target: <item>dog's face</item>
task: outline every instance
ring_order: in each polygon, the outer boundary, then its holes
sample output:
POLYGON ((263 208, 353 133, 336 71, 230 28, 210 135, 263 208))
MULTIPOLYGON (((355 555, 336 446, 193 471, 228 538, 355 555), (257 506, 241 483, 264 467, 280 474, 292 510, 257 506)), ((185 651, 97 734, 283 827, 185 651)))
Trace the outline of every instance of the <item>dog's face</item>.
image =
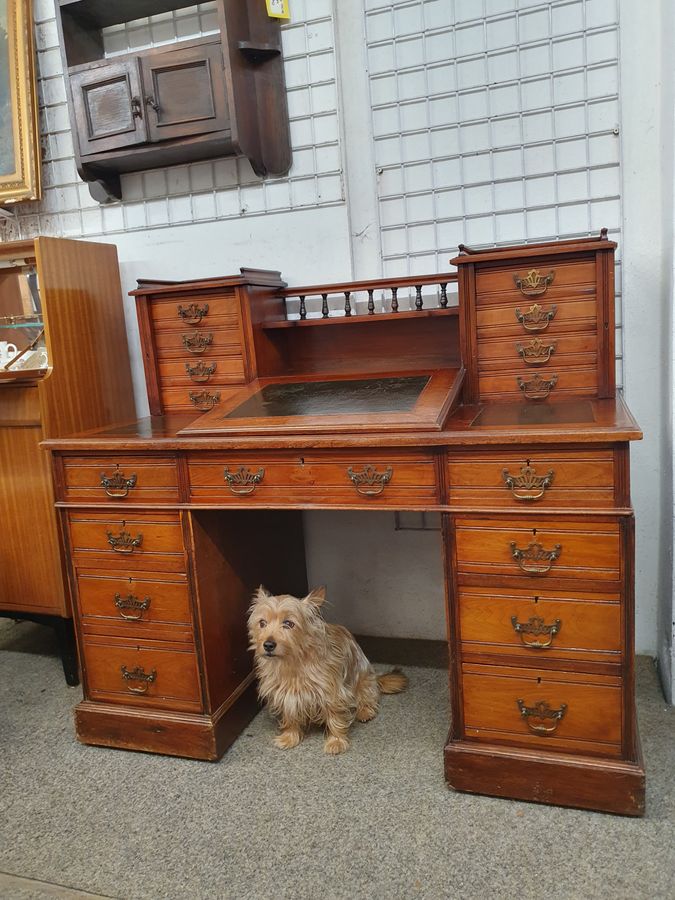
POLYGON ((261 586, 255 593, 249 612, 248 627, 250 646, 258 660, 267 659, 292 658, 300 656, 308 649, 323 631, 324 625, 319 610, 325 599, 325 587, 320 587, 301 599, 288 595, 271 595, 261 586))

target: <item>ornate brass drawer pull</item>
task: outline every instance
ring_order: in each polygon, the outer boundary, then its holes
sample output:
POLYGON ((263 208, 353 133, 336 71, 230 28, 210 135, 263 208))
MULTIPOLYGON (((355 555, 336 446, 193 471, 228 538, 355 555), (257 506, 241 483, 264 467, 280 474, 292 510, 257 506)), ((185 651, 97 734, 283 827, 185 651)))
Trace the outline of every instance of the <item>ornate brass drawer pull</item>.
POLYGON ((522 324, 524 329, 529 332, 541 332, 546 330, 551 322, 555 317, 557 310, 557 305, 552 305, 549 311, 545 311, 540 304, 534 303, 526 313, 522 313, 519 308, 515 308, 515 315, 517 320, 522 324))
POLYGON ((544 379, 537 373, 532 379, 526 380, 519 376, 517 378, 518 387, 526 398, 532 400, 545 399, 555 387, 558 381, 558 375, 553 375, 548 379, 544 379))
POLYGON ((151 601, 151 597, 146 597, 141 601, 137 596, 130 594, 123 598, 119 593, 116 593, 114 599, 114 605, 120 612, 120 616, 125 619, 131 621, 137 621, 143 619, 143 613, 150 608, 151 601), (122 611, 126 609, 136 611, 139 614, 129 614, 122 611))
POLYGON ((551 569, 554 563, 560 556, 562 549, 561 544, 557 544, 550 550, 545 550, 543 546, 536 541, 532 542, 524 549, 518 548, 516 542, 512 541, 510 544, 512 557, 517 563, 521 570, 528 574, 539 575, 548 573, 551 569))
POLYGON ((550 470, 544 475, 538 476, 533 466, 527 464, 521 467, 520 475, 516 476, 511 475, 507 469, 503 469, 502 475, 506 488, 510 490, 515 499, 523 501, 536 501, 544 495, 545 490, 551 486, 554 478, 554 471, 550 470))
POLYGON ((515 345, 518 353, 526 365, 531 366, 540 366, 544 365, 550 361, 551 356, 555 351, 557 343, 545 344, 538 338, 534 338, 529 344, 525 345, 518 343, 515 345))
POLYGON ((204 304, 203 306, 198 306, 195 302, 186 307, 179 305, 177 308, 177 315, 187 324, 192 325, 196 325, 200 324, 203 318, 208 314, 209 308, 208 304, 204 304))
POLYGON ((237 473, 231 473, 226 466, 224 470, 224 478, 227 482, 231 492, 240 496, 246 496, 254 493, 257 487, 262 481, 266 470, 262 467, 258 469, 257 473, 253 473, 246 467, 241 466, 237 473))
POLYGON ((551 708, 547 701, 541 700, 535 702, 534 706, 528 708, 522 699, 517 699, 517 704, 521 715, 524 719, 529 729, 536 734, 545 735, 554 733, 567 710, 567 704, 561 704, 560 709, 555 709, 551 708))
POLYGON ((347 475, 354 485, 358 493, 365 496, 377 496, 383 493, 386 486, 391 480, 393 473, 392 467, 388 466, 383 473, 378 473, 375 467, 368 465, 360 472, 355 472, 351 466, 347 470, 347 475))
POLYGON ((122 677, 127 683, 127 689, 131 692, 137 694, 147 694, 150 684, 155 682, 157 675, 157 670, 153 669, 150 673, 145 673, 144 668, 140 666, 136 666, 133 670, 128 670, 124 664, 121 668, 122 677), (140 682, 139 687, 134 687, 128 682, 140 682))
POLYGON ((560 631, 562 624, 560 619, 556 619, 552 624, 546 625, 544 619, 538 616, 533 616, 525 623, 519 623, 517 616, 511 616, 511 622, 514 630, 519 636, 522 644, 529 649, 546 649, 552 645, 553 639, 560 631), (543 635, 548 636, 543 640, 537 639, 543 635), (530 634, 534 639, 530 640, 525 637, 530 634))
POLYGON ((203 391, 201 392, 189 392, 189 399, 198 410, 203 411, 208 411, 214 408, 214 407, 220 400, 221 395, 219 391, 212 394, 207 391, 203 391))
POLYGON ((206 383, 215 372, 217 367, 217 363, 213 363, 208 365, 201 359, 196 365, 190 365, 189 363, 185 363, 185 368, 188 375, 191 380, 196 383, 206 383))
POLYGON ((195 332, 191 334, 182 334, 183 345, 187 351, 195 355, 203 354, 213 341, 213 333, 208 333, 195 332))
POLYGON ((114 552, 129 554, 133 553, 135 549, 140 548, 143 541, 143 536, 141 532, 134 539, 129 532, 123 530, 116 535, 107 530, 108 541, 114 552))
POLYGON ((122 499, 128 496, 130 490, 136 486, 137 480, 137 475, 132 473, 128 478, 119 470, 109 476, 101 472, 100 483, 107 496, 116 499, 122 499))
POLYGON ((516 286, 524 296, 529 297, 539 296, 545 294, 549 286, 553 281, 556 273, 552 271, 547 275, 541 275, 538 269, 530 269, 525 276, 514 275, 514 282, 516 286))

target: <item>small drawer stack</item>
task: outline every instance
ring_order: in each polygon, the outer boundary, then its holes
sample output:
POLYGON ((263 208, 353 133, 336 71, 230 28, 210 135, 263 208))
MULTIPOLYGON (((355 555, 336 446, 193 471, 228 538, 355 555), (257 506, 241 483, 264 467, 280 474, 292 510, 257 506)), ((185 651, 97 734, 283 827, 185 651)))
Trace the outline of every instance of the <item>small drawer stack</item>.
POLYGON ((237 388, 249 382, 255 374, 255 352, 251 338, 249 292, 262 290, 273 291, 285 286, 276 272, 243 269, 241 276, 189 282, 139 282, 139 288, 132 293, 136 301, 151 415, 209 411, 235 392, 237 388))
POLYGON ((476 253, 463 246, 461 255, 452 261, 458 266, 463 305, 463 358, 467 364, 466 401, 513 400, 536 401, 572 397, 613 397, 615 388, 614 364, 614 243, 608 241, 604 230, 599 238, 495 249, 476 253))
POLYGON ((202 712, 203 702, 188 585, 187 566, 180 513, 175 511, 144 512, 112 509, 106 510, 71 509, 67 514, 67 526, 76 591, 85 690, 87 699, 101 703, 194 713, 202 712))

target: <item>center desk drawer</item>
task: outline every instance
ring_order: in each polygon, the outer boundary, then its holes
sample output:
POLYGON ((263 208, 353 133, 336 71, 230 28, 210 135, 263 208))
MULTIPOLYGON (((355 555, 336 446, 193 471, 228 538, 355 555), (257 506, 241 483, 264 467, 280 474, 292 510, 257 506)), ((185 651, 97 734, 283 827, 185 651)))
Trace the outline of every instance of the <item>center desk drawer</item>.
POLYGON ((468 509, 499 508, 524 509, 535 506, 555 508, 612 508, 615 504, 615 458, 612 450, 588 450, 577 451, 539 450, 535 452, 506 450, 449 454, 447 464, 449 505, 468 509))
POLYGON ((364 506, 399 508, 417 507, 438 503, 435 457, 426 453, 384 449, 380 452, 334 451, 245 453, 188 455, 191 500, 195 502, 276 507, 304 505, 319 505, 323 507, 364 506))
POLYGON ((86 638, 83 645, 83 652, 87 694, 89 699, 131 705, 198 712, 202 710, 197 660, 193 649, 173 645, 171 649, 158 648, 127 643, 114 639, 86 638))
POLYGON ((467 737, 477 740, 555 750, 584 752, 591 755, 620 756, 622 733, 622 695, 621 680, 618 676, 596 675, 538 669, 527 669, 464 663, 462 681, 464 728, 467 737))
POLYGON ((65 500, 69 502, 117 503, 136 502, 151 504, 179 502, 179 494, 176 461, 174 457, 65 457, 63 465, 65 488, 65 500))
POLYGON ((110 511, 81 511, 68 512, 70 540, 73 558, 77 566, 103 565, 107 568, 113 567, 117 570, 138 569, 178 572, 186 571, 182 529, 179 514, 166 512, 138 513, 130 510, 121 514, 110 511))
POLYGON ((618 520, 569 519, 528 516, 517 519, 477 517, 455 519, 456 570, 459 579, 470 576, 510 576, 527 578, 541 583, 563 579, 588 582, 588 590, 610 589, 619 583, 623 574, 621 551, 621 530, 618 520))

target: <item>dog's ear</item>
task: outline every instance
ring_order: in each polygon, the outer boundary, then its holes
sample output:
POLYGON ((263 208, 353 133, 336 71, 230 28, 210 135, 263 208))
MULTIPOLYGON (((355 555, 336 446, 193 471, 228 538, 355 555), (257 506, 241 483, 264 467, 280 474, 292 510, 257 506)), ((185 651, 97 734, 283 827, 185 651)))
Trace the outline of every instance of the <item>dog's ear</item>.
POLYGON ((322 606, 326 599, 326 585, 314 589, 304 598, 306 603, 310 604, 318 608, 322 606))
POLYGON ((263 601, 271 596, 271 595, 263 585, 261 584, 253 594, 252 603, 254 604, 263 601))

